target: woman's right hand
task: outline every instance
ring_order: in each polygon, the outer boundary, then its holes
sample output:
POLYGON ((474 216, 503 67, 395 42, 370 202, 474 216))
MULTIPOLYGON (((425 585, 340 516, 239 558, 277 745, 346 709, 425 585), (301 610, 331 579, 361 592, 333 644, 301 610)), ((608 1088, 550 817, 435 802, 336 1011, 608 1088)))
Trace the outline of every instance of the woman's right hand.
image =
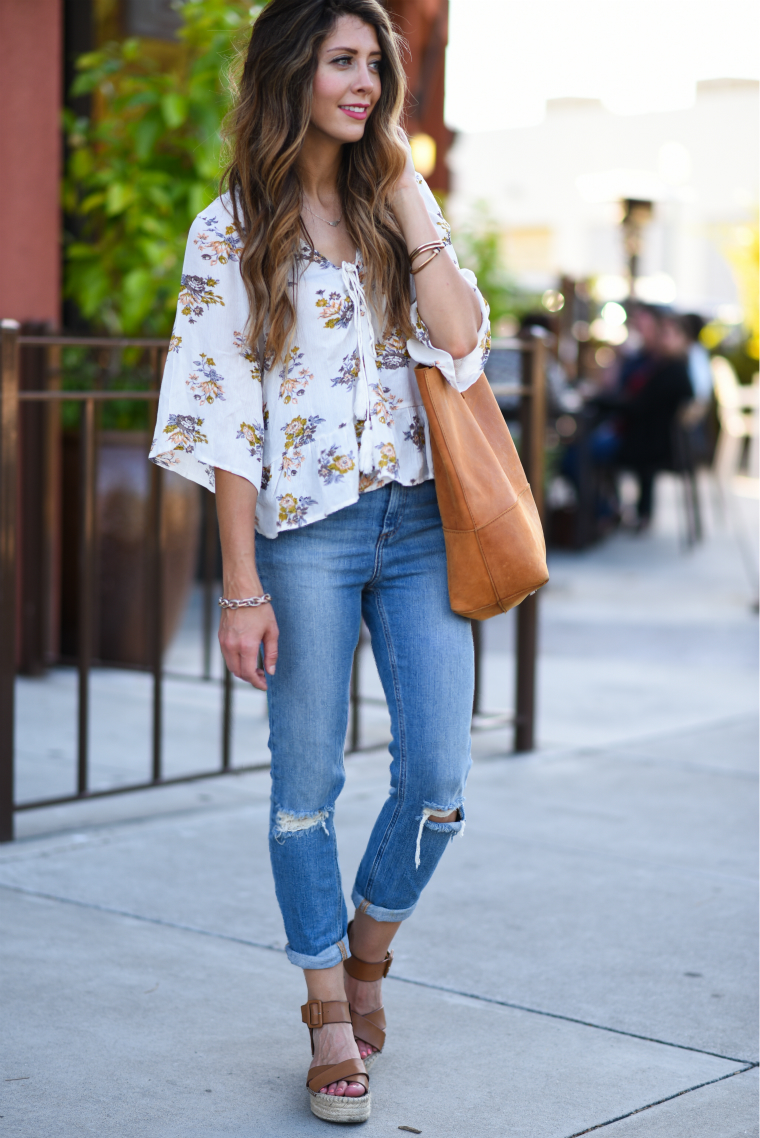
MULTIPOLYGON (((248 480, 217 467, 215 474, 216 505, 223 559, 223 594, 229 598, 242 598, 263 595, 264 591, 256 569, 255 550, 255 520, 258 491, 248 480)), ((278 628, 271 603, 252 608, 223 609, 219 629, 219 642, 227 666, 234 675, 260 690, 267 690, 266 674, 274 675, 278 652, 278 628), (260 647, 263 651, 264 669, 258 667, 260 647)))
POLYGON ((268 603, 256 608, 226 609, 222 611, 219 632, 219 642, 227 666, 234 675, 260 690, 267 690, 266 674, 274 675, 278 652, 279 631, 272 605, 268 603), (258 667, 260 647, 264 658, 264 669, 258 667))

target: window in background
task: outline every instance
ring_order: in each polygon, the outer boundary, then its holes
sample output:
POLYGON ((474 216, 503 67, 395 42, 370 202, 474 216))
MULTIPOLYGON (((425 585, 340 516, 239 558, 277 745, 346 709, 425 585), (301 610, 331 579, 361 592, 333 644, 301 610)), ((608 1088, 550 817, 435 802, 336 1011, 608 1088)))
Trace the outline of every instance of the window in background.
POLYGON ((170 0, 125 0, 125 19, 127 36, 139 36, 155 39, 172 41, 176 39, 176 33, 181 23, 180 17, 170 0))

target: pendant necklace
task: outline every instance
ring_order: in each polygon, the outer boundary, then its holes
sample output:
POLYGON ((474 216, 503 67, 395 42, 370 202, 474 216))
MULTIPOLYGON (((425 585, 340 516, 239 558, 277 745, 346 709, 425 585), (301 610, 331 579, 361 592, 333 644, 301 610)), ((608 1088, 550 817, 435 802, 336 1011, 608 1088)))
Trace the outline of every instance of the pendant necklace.
POLYGON ((304 204, 307 210, 316 218, 334 228, 340 224, 342 220, 342 215, 335 221, 330 221, 321 217, 322 216, 316 214, 311 208, 306 200, 304 198, 304 204))

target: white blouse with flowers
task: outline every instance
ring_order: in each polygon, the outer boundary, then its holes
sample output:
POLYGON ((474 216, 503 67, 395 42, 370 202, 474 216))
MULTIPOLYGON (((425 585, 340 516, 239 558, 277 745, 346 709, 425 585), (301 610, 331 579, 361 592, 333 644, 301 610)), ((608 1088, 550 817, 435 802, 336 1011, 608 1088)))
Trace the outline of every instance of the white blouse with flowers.
MULTIPOLYGON (((488 310, 471 271, 460 270, 479 298, 482 316, 476 349, 459 361, 432 345, 414 299, 410 310, 415 336, 405 341, 396 329, 384 327, 364 297, 362 260, 337 266, 304 243, 296 267, 296 326, 286 358, 275 362, 249 347, 244 336, 249 310, 239 264, 240 242, 224 195, 201 213, 192 224, 186 251, 177 314, 161 390, 151 460, 213 489, 215 467, 246 478, 259 490, 255 528, 266 537, 316 521, 356 501, 359 494, 394 480, 410 486, 433 477, 426 416, 414 374, 414 364, 436 365, 450 383, 463 392, 480 376, 488 356, 490 340, 488 310)), ((454 263, 458 264, 450 239, 450 231, 426 182, 416 175, 428 210, 454 263)))

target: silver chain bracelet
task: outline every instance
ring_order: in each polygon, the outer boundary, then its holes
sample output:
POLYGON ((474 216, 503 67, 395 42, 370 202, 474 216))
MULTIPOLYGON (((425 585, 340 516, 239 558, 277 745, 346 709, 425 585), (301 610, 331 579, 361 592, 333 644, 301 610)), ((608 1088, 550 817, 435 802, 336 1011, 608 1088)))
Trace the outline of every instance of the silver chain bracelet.
POLYGON ((235 609, 249 607, 254 608, 271 602, 271 597, 267 592, 261 596, 242 599, 229 599, 221 596, 218 601, 219 607, 223 609, 235 609))

